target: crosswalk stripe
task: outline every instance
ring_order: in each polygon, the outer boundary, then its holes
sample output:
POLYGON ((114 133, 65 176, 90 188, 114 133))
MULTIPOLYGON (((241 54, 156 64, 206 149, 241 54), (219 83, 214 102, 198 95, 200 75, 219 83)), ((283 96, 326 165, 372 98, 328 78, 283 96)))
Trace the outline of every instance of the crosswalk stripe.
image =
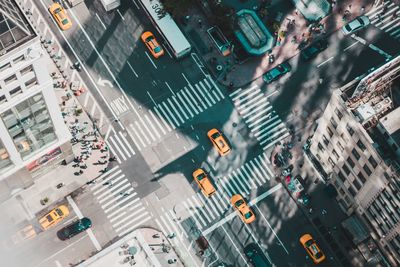
MULTIPOLYGON (((160 110, 164 116, 163 117, 159 116, 162 118, 166 119, 167 120, 169 125, 171 125, 173 129, 176 129, 176 127, 170 118, 164 110, 163 106, 159 104, 157 107, 156 111, 157 113, 159 109, 160 110)), ((163 121, 165 121, 164 119, 163 121)))
MULTIPOLYGON (((166 216, 169 214, 165 213, 165 217, 168 224, 172 226, 173 231, 179 238, 181 242, 183 240, 182 236, 183 232, 179 229, 178 228, 176 224, 178 224, 172 220, 170 216, 166 216)), ((161 217, 163 217, 162 215, 161 217)))
POLYGON ((278 129, 277 131, 273 131, 268 137, 268 138, 261 141, 260 144, 263 144, 272 140, 275 140, 282 139, 282 133, 287 132, 287 129, 285 128, 276 128, 278 129))
POLYGON ((248 170, 247 164, 243 165, 242 165, 241 169, 243 172, 244 173, 245 173, 251 183, 253 183, 254 187, 254 188, 258 188, 258 186, 254 180, 255 179, 254 176, 255 175, 250 174, 248 170), (254 179, 252 179, 253 177, 254 179))
POLYGON ((262 179, 261 181, 258 175, 257 175, 251 165, 251 161, 245 164, 245 166, 249 171, 250 172, 253 179, 257 182, 258 186, 262 186, 263 184, 262 179))
MULTIPOLYGON (((164 107, 167 114, 168 113, 172 119, 175 123, 175 124, 178 128, 180 125, 179 121, 177 119, 174 115, 170 107, 169 108, 167 104, 165 101, 163 102, 162 103, 164 107)), ((169 105, 173 106, 170 99, 168 98, 167 101, 171 104, 169 105)))
POLYGON ((129 208, 130 209, 136 207, 138 205, 142 205, 139 198, 136 198, 134 199, 126 204, 127 205, 122 206, 117 209, 112 211, 113 212, 108 213, 108 212, 106 213, 108 218, 112 218, 123 211, 125 211, 129 208), (135 204, 136 204, 135 206, 131 207, 131 206, 135 204))
POLYGON ((262 97, 258 99, 258 98, 255 97, 251 100, 249 101, 253 101, 253 100, 255 101, 250 104, 252 105, 246 106, 248 105, 244 106, 247 107, 241 110, 242 113, 246 113, 250 115, 251 115, 254 113, 253 109, 257 107, 264 107, 268 105, 269 105, 269 101, 267 99, 263 94, 262 97))
POLYGON ((207 206, 203 205, 202 204, 196 196, 198 196, 198 194, 194 195, 192 195, 193 202, 199 207, 199 213, 201 212, 204 216, 208 222, 209 224, 211 221, 211 219, 206 215, 209 215, 204 212, 204 208, 205 209, 208 211, 209 211, 207 206))
POLYGON ((250 163, 253 168, 254 172, 257 174, 260 179, 263 185, 267 180, 268 179, 264 176, 267 176, 262 174, 264 173, 261 173, 259 169, 255 164, 255 160, 252 160, 250 163))
MULTIPOLYGON (((152 111, 153 110, 149 110, 149 112, 151 116, 158 126, 161 130, 164 135, 166 134, 166 132, 164 128, 163 126, 162 128, 161 122, 159 120, 152 111)), ((170 128, 169 129, 170 131, 170 128)))
MULTIPOLYGON (((150 125, 153 131, 157 136, 159 138, 161 138, 161 136, 158 132, 148 116, 146 115, 148 114, 144 115, 144 117, 149 125, 150 125)), ((156 141, 155 137, 153 140, 154 141, 156 141)))
POLYGON ((190 198, 186 199, 187 204, 191 206, 193 211, 193 213, 199 220, 202 224, 202 226, 206 226, 207 224, 203 218, 202 217, 200 213, 200 208, 195 206, 192 202, 190 198))
MULTIPOLYGON (((179 99, 185 108, 189 113, 190 117, 191 118, 195 117, 194 116, 191 110, 188 106, 186 102, 181 95, 183 91, 182 89, 181 91, 177 93, 177 95, 179 99)), ((188 118, 189 120, 189 118, 185 113, 184 111, 184 114, 187 120, 188 118)))
MULTIPOLYGON (((175 107, 175 104, 173 107, 174 110, 177 114, 182 123, 182 124, 186 122, 185 121, 189 119, 189 118, 186 113, 182 108, 182 104, 178 102, 175 96, 172 96, 172 98, 176 104, 176 106, 181 112, 180 114, 175 107), (185 119, 182 118, 181 113, 184 115, 185 119)), ((170 99, 168 99, 168 100, 171 104, 170 99)))
POLYGON ((265 109, 263 109, 255 114, 255 115, 250 117, 245 120, 246 123, 249 124, 253 121, 257 119, 258 121, 260 116, 264 117, 264 115, 269 115, 264 113, 268 113, 269 110, 272 109, 272 106, 270 106, 265 109))
POLYGON ((251 93, 255 93, 256 91, 256 93, 260 91, 257 85, 253 85, 251 88, 247 88, 247 89, 243 91, 239 94, 232 98, 233 102, 235 102, 240 99, 241 99, 247 95, 251 93))
POLYGON ((276 116, 272 118, 274 118, 277 120, 273 121, 273 119, 268 120, 271 122, 271 123, 262 129, 260 130, 264 133, 262 135, 257 138, 260 139, 264 139, 265 136, 269 135, 271 129, 273 132, 273 130, 278 128, 280 127, 284 127, 284 125, 282 121, 280 120, 278 116, 276 116))
POLYGON ((201 106, 200 105, 199 101, 195 100, 195 99, 190 91, 187 87, 184 87, 184 91, 186 92, 188 96, 192 101, 191 101, 188 103, 194 106, 196 106, 196 108, 194 110, 196 114, 199 114, 200 111, 200 114, 203 110, 201 106), (199 109, 199 111, 196 110, 199 109))
MULTIPOLYGON (((93 195, 97 197, 98 198, 107 193, 107 192, 110 187, 110 186, 103 184, 107 181, 105 180, 98 184, 103 187, 95 191, 93 191, 93 195), (103 194, 99 195, 98 194, 100 193, 103 192, 103 194)), ((126 175, 122 174, 121 175, 110 181, 107 182, 110 182, 112 184, 116 183, 120 180, 125 178, 125 176, 126 175)))
POLYGON ((176 128, 173 124, 167 122, 161 114, 159 110, 160 109, 162 113, 163 112, 164 116, 167 116, 164 113, 164 112, 160 107, 162 106, 159 105, 155 107, 154 106, 154 110, 157 114, 159 118, 167 128, 168 131, 171 131, 172 130, 170 126, 171 124, 173 129, 177 129, 176 128))
POLYGON ((276 143, 280 141, 281 140, 285 139, 286 137, 290 136, 289 132, 287 132, 279 138, 274 140, 274 141, 269 143, 263 147, 263 150, 265 150, 272 146, 276 143))
POLYGON ((266 171, 266 176, 265 176, 267 180, 270 180, 271 177, 273 177, 273 175, 271 171, 268 167, 263 160, 263 159, 262 155, 259 155, 259 157, 255 158, 255 161, 258 166, 259 166, 260 170, 262 170, 266 171))
POLYGON ((191 216, 195 221, 197 228, 201 230, 203 227, 199 222, 197 218, 198 217, 195 217, 194 213, 189 207, 188 205, 184 200, 183 203, 186 209, 190 214, 191 216))
MULTIPOLYGON (((142 138, 136 130, 134 125, 133 124, 129 124, 129 126, 133 132, 134 133, 130 133, 130 135, 133 141, 134 140, 136 139, 132 137, 134 136, 132 135, 135 135, 139 140, 142 146, 142 148, 145 148, 146 147, 146 143, 144 142, 142 138)), ((140 149, 141 146, 135 142, 136 146, 140 149)), ((128 132, 129 134, 129 129, 128 132)))
POLYGON ((229 97, 233 99, 234 96, 240 93, 241 93, 242 89, 243 88, 240 88, 238 89, 233 92, 229 94, 229 97))
POLYGON ((220 100, 220 99, 217 93, 213 90, 214 91, 211 91, 213 95, 214 95, 217 100, 218 103, 220 100))
POLYGON ((212 84, 215 89, 216 89, 218 93, 221 97, 223 99, 225 98, 221 90, 217 84, 215 82, 210 76, 207 76, 207 77, 212 84))
POLYGON ((209 197, 211 198, 207 198, 205 202, 203 199, 202 199, 205 205, 208 205, 213 212, 212 215, 213 219, 221 217, 220 216, 219 211, 217 209, 215 205, 215 199, 217 198, 213 197, 209 197))
POLYGON ((202 82, 200 81, 199 80, 198 87, 196 83, 196 87, 197 86, 200 93, 203 97, 206 100, 210 107, 216 103, 212 96, 211 96, 209 92, 202 82), (209 99, 211 100, 212 104, 210 103, 209 99))
MULTIPOLYGON (((154 219, 159 228, 160 228, 161 232, 165 234, 166 235, 168 235, 168 231, 164 228, 165 225, 161 223, 158 219, 157 217, 156 219, 154 219)), ((161 219, 161 215, 159 218, 161 219)))
MULTIPOLYGON (((141 150, 141 146, 140 145, 134 136, 134 134, 127 128, 126 130, 128 134, 134 143, 135 145, 139 150, 139 151, 141 150)), ((133 128, 132 124, 128 125, 132 128, 133 128)), ((140 139, 140 136, 139 137, 140 139)))
POLYGON ((178 97, 182 97, 183 95, 184 101, 182 98, 181 100, 184 104, 186 108, 189 112, 192 118, 194 117, 192 110, 196 113, 197 116, 198 112, 196 108, 193 104, 192 101, 191 102, 186 94, 186 87, 179 92, 178 93, 178 97), (191 109, 189 107, 190 105, 191 109))
MULTIPOLYGON (((118 200, 116 197, 115 202, 116 200, 115 204, 110 207, 106 209, 102 206, 103 210, 107 213, 111 210, 115 208, 116 207, 122 203, 118 202, 118 200)), ((132 194, 128 195, 130 196, 125 197, 123 201, 127 201, 127 200, 132 198, 138 193, 134 193, 132 194)))
POLYGON ((235 190, 233 189, 229 183, 229 182, 226 176, 222 177, 221 182, 222 185, 226 192, 231 196, 235 194, 235 190))
MULTIPOLYGON (((100 176, 100 177, 96 179, 96 181, 100 181, 104 182, 108 181, 114 177, 122 172, 122 170, 117 168, 119 167, 117 166, 105 173, 107 175, 100 176)), ((93 192, 94 191, 98 188, 102 186, 102 184, 101 183, 97 183, 91 187, 91 191, 93 192)), ((122 174, 122 176, 125 176, 125 174, 122 174)))
POLYGON ((207 107, 201 97, 200 97, 195 89, 190 83, 189 86, 189 87, 191 91, 192 91, 194 95, 198 100, 197 102, 198 104, 203 106, 204 110, 208 109, 207 108, 207 107))
MULTIPOLYGON (((206 86, 202 81, 199 82, 201 86, 201 88, 202 86, 206 94, 211 100, 213 104, 215 104, 220 100, 218 96, 216 99, 217 99, 217 102, 214 98, 211 93, 213 91, 211 87, 210 86, 206 86)), ((206 79, 204 79, 204 82, 206 82, 206 79)))
MULTIPOLYGON (((135 210, 141 206, 142 206, 142 202, 141 204, 140 202, 135 205, 130 207, 129 208, 125 206, 123 212, 121 209, 121 212, 120 212, 114 216, 113 216, 108 220, 112 223, 120 218, 124 216, 129 212, 132 210, 135 210)), ((132 203, 131 201, 130 203, 132 203)))
POLYGON ((142 135, 146 141, 149 146, 151 143, 150 139, 149 138, 146 133, 145 133, 143 129, 140 125, 138 121, 136 121, 134 122, 142 135))
POLYGON ((282 125, 284 123, 279 123, 280 119, 278 117, 276 121, 271 120, 273 119, 267 120, 270 124, 270 125, 260 129, 257 132, 254 128, 250 131, 253 132, 256 137, 261 135, 266 132, 272 132, 277 129, 277 128, 282 125), (269 126, 271 125, 273 125, 275 126, 275 127, 274 127, 269 126), (277 125, 278 123, 280 125, 278 126, 276 126, 277 125), (272 131, 269 131, 270 130, 272 131))
POLYGON ((248 196, 249 192, 248 188, 251 188, 248 186, 244 185, 244 184, 242 180, 233 169, 232 174, 232 176, 237 179, 238 182, 244 190, 244 191, 248 196))
POLYGON ((264 108, 267 107, 268 109, 269 102, 265 102, 260 105, 261 106, 256 107, 248 113, 244 114, 243 116, 245 119, 250 116, 254 114, 254 113, 259 111, 259 110, 264 108))
MULTIPOLYGON (((130 158, 131 156, 125 145, 123 143, 120 138, 116 138, 116 139, 126 154, 127 158, 130 158)), ((123 136, 121 131, 119 131, 119 135, 122 136, 123 136)))
POLYGON ((205 95, 202 89, 199 85, 200 84, 196 83, 195 86, 197 90, 206 102, 209 108, 210 107, 212 106, 212 105, 208 98, 205 95))
MULTIPOLYGON (((111 201, 107 202, 106 203, 101 205, 102 208, 105 209, 111 205, 116 203, 120 204, 119 201, 120 199, 124 198, 123 200, 124 202, 127 198, 127 197, 123 197, 121 194, 117 194, 112 196, 114 196, 114 197, 111 201)), ((138 193, 134 192, 128 196, 129 197, 130 196, 131 198, 135 196, 138 193)), ((134 188, 132 188, 131 188, 126 191, 130 193, 133 189, 134 188)))
POLYGON ((249 189, 250 190, 257 187, 253 180, 251 179, 246 179, 246 176, 242 173, 242 169, 240 168, 241 169, 237 169, 238 176, 240 176, 242 181, 244 181, 248 187, 249 189))
POLYGON ((129 150, 132 154, 133 155, 135 155, 136 154, 131 145, 126 138, 122 133, 123 132, 119 132, 122 139, 128 148, 129 150))
POLYGON ((161 220, 167 231, 168 232, 164 232, 165 235, 167 236, 174 233, 175 232, 177 232, 172 228, 170 227, 170 223, 169 225, 166 220, 165 220, 163 216, 159 216, 159 217, 161 220))
MULTIPOLYGON (((139 226, 143 224, 149 220, 153 218, 150 215, 148 216, 147 217, 143 219, 139 222, 131 226, 118 234, 120 237, 130 232, 135 229, 139 226)), ((143 217, 145 216, 141 216, 139 217, 143 217)))
POLYGON ((182 236, 182 234, 185 235, 186 238, 188 238, 188 236, 185 230, 182 226, 178 221, 179 221, 178 219, 172 210, 169 210, 169 212, 171 216, 178 226, 178 227, 181 231, 181 237, 180 235, 181 240, 183 239, 182 236))
POLYGON ((267 139, 270 139, 276 130, 282 128, 285 130, 286 130, 285 125, 280 120, 271 124, 267 127, 264 128, 268 130, 263 134, 262 135, 257 137, 257 139, 261 141, 260 144, 263 144, 269 140, 267 139), (274 126, 271 126, 272 125, 274 126))
POLYGON ((246 102, 247 100, 248 99, 253 97, 253 95, 255 95, 261 92, 260 91, 259 89, 255 91, 253 91, 251 92, 243 95, 243 96, 236 100, 234 102, 236 106, 239 106, 246 102))
POLYGON ((111 149, 115 151, 114 148, 120 153, 118 155, 122 157, 124 161, 127 159, 120 149, 118 145, 117 144, 114 139, 116 137, 114 136, 110 136, 109 139, 108 145, 111 149), (109 142, 110 142, 114 145, 111 146, 109 142))
POLYGON ((247 101, 240 104, 237 108, 245 113, 247 111, 245 110, 250 108, 250 110, 253 106, 257 106, 255 102, 254 104, 255 101, 259 101, 261 97, 261 100, 265 101, 264 95, 262 94, 258 94, 254 97, 253 97, 247 101))
MULTIPOLYGON (((123 181, 123 183, 115 185, 111 187, 106 186, 104 186, 109 188, 109 190, 104 191, 102 194, 97 196, 98 202, 101 204, 112 197, 114 197, 116 193, 130 187, 130 184, 128 183, 124 183, 123 181), (120 187, 118 186, 123 185, 120 187), (105 196, 107 197, 104 197, 105 196)), ((133 191, 133 188, 129 188, 132 189, 133 191)))
POLYGON ((237 188, 237 191, 235 192, 241 193, 239 194, 244 195, 245 191, 246 190, 243 190, 239 184, 235 181, 235 177, 230 174, 228 174, 229 180, 230 181, 234 184, 232 185, 237 188))
MULTIPOLYGON (((271 113, 268 113, 268 114, 248 125, 252 132, 257 132, 258 129, 263 127, 275 119, 271 115, 271 113)), ((277 117, 277 116, 278 115, 274 116, 277 117)))
POLYGON ((219 193, 215 193, 210 199, 211 202, 212 200, 213 206, 213 207, 217 209, 218 212, 216 213, 218 217, 219 216, 223 215, 224 211, 223 205, 224 207, 226 204, 226 202, 223 202, 223 201, 219 195, 219 193))
MULTIPOLYGON (((157 140, 153 135, 152 131, 149 129, 147 125, 142 118, 140 118, 140 122, 144 127, 146 130, 148 134, 148 136, 149 134, 152 140, 153 138, 153 141, 156 141, 157 140)), ((150 139, 150 144, 151 142, 151 141, 150 139)), ((147 134, 146 135, 147 137, 147 134)))
POLYGON ((125 221, 133 219, 132 217, 136 217, 138 213, 143 212, 141 211, 145 210, 145 207, 141 207, 141 208, 135 210, 129 213, 128 215, 123 218, 119 220, 115 223, 114 222, 113 227, 118 228, 116 227, 124 223, 125 221))
POLYGON ((272 115, 271 116, 271 112, 268 111, 272 109, 272 107, 270 106, 266 109, 264 109, 260 112, 259 112, 254 116, 244 121, 247 123, 248 123, 249 128, 254 128, 258 127, 260 122, 264 122, 270 120, 272 115), (251 122, 253 120, 255 121, 251 122), (255 120, 253 119, 257 119, 255 120))
MULTIPOLYGON (((136 217, 135 215, 135 218, 130 220, 130 223, 135 222, 142 218, 142 217, 146 217, 144 216, 148 215, 148 212, 144 212, 146 213, 142 213, 138 215, 135 212, 136 217)), ((119 232, 129 225, 130 224, 121 226, 120 227, 115 229, 116 232, 119 232)), ((143 223, 142 221, 141 223, 143 223)))

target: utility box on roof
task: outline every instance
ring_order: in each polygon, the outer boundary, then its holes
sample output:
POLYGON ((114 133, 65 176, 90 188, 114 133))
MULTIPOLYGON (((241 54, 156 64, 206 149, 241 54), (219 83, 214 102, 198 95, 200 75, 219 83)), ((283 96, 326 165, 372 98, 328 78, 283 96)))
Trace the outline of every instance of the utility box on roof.
POLYGON ((101 2, 103 5, 103 6, 107 12, 112 10, 120 6, 120 0, 101 0, 101 2))

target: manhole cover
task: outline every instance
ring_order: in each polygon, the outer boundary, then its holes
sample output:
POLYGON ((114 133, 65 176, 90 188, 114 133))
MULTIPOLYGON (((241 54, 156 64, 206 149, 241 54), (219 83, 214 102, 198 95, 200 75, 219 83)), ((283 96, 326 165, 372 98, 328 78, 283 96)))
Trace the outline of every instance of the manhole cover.
POLYGON ((134 188, 136 188, 138 185, 138 183, 134 181, 131 183, 134 188))
POLYGON ((219 72, 220 71, 223 69, 222 65, 217 65, 216 68, 219 72))

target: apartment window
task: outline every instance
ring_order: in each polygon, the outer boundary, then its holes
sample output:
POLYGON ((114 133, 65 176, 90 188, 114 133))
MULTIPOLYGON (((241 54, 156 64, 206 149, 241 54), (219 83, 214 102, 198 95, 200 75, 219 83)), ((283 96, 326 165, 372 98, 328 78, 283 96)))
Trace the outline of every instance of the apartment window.
POLYGON ((362 151, 365 151, 366 149, 366 147, 361 140, 358 140, 357 145, 362 151))
POLYGON ((358 192, 360 190, 362 186, 360 182, 356 179, 353 180, 353 184, 356 188, 358 192))
POLYGON ((330 158, 329 156, 328 161, 332 166, 333 168, 335 166, 335 162, 333 161, 331 157, 330 158))
POLYGON ((373 167, 374 168, 376 168, 377 167, 377 163, 373 157, 374 156, 370 156, 368 160, 369 162, 373 167))
POLYGON ((316 154, 316 158, 317 157, 320 162, 321 160, 321 156, 318 154, 316 154))
POLYGON ((29 80, 30 81, 25 82, 25 86, 28 88, 29 88, 37 84, 37 82, 36 77, 33 78, 29 80))
POLYGON ((30 65, 24 68, 20 71, 21 75, 24 75, 29 72, 33 71, 33 69, 32 65, 30 65))
POLYGON ((17 78, 15 74, 12 75, 8 77, 4 80, 5 84, 7 84, 13 81, 17 80, 17 78))
POLYGON ((0 66, 0 72, 6 69, 11 67, 11 65, 12 64, 8 63, 7 64, 0 66))
POLYGON ((339 170, 338 175, 339 179, 344 183, 346 179, 342 172, 339 170))
POLYGON ((354 130, 352 128, 348 123, 346 126, 346 128, 347 130, 351 137, 354 133, 354 130))
POLYGON ((335 113, 339 119, 340 121, 341 119, 343 116, 343 115, 336 107, 334 111, 335 113))
POLYGON ((344 148, 340 142, 338 140, 337 145, 343 153, 344 149, 344 148))
POLYGON ((331 129, 329 128, 331 127, 327 127, 327 131, 330 137, 334 136, 333 135, 333 133, 331 129))
POLYGON ((335 149, 334 150, 333 148, 332 153, 336 158, 338 160, 339 160, 339 156, 335 149))
POLYGON ((19 93, 22 93, 22 90, 20 86, 18 86, 18 87, 11 90, 10 91, 10 95, 13 96, 14 96, 19 93))
POLYGON ((324 151, 324 149, 323 145, 319 142, 318 144, 318 148, 322 151, 324 151))
POLYGON ((373 173, 371 171, 366 164, 365 166, 364 164, 363 168, 364 170, 367 174, 369 176, 373 173))
POLYGON ((24 55, 22 55, 13 60, 14 65, 15 64, 23 60, 24 60, 24 55))
POLYGON ((348 189, 348 190, 353 197, 355 197, 357 193, 356 192, 352 187, 353 186, 349 186, 348 189))
POLYGON ((355 164, 351 158, 349 156, 347 159, 348 164, 352 167, 350 168, 354 168, 355 164))
POLYGON ((358 177, 364 185, 365 181, 366 183, 366 178, 364 176, 360 171, 357 176, 358 176, 358 177))
POLYGON ((329 141, 325 135, 323 135, 323 141, 326 146, 329 144, 329 141))
POLYGON ((353 157, 354 156, 358 161, 360 159, 360 155, 354 147, 352 150, 353 157))
POLYGON ((330 121, 334 129, 338 128, 337 127, 337 122, 333 119, 335 118, 331 117, 330 121))
POLYGON ((346 164, 343 164, 342 168, 346 174, 347 176, 350 172, 350 171, 346 164))
POLYGON ((5 95, 1 95, 0 98, 0 104, 6 102, 7 101, 5 95))

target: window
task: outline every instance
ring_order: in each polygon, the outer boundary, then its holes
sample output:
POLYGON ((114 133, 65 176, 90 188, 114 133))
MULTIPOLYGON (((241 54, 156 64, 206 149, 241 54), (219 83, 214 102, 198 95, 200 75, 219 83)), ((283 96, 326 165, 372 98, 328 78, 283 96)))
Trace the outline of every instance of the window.
POLYGON ((323 135, 323 141, 326 146, 329 144, 329 141, 325 135, 323 135))
POLYGON ((356 191, 351 187, 353 186, 349 186, 348 190, 353 197, 357 196, 356 195, 356 191))
POLYGON ((360 182, 356 179, 354 179, 353 184, 356 188, 358 192, 360 190, 362 186, 360 182))
POLYGON ((360 155, 354 147, 352 150, 353 157, 354 156, 358 161, 360 159, 360 155))
POLYGON ((348 164, 352 167, 350 168, 354 168, 355 164, 351 158, 349 156, 347 159, 348 164))
POLYGON ((339 170, 338 175, 339 179, 344 183, 346 179, 342 172, 339 170))
POLYGON ((14 65, 15 64, 23 60, 24 60, 24 55, 22 55, 13 60, 14 65))
POLYGON ((343 116, 343 115, 336 107, 334 111, 337 116, 340 121, 341 119, 343 116))
POLYGON ((358 176, 358 177, 361 181, 363 184, 367 181, 366 180, 364 176, 360 171, 357 176, 358 176))
POLYGON ((328 161, 332 166, 333 168, 335 166, 335 162, 333 161, 331 157, 330 158, 329 156, 328 161))
POLYGON ((373 167, 374 168, 378 167, 377 166, 377 163, 373 157, 371 155, 368 160, 369 162, 373 167))
POLYGON ((351 137, 352 135, 353 137, 354 131, 350 126, 351 125, 347 124, 346 127, 347 130, 351 137))
POLYGON ((330 121, 334 129, 338 128, 337 127, 337 122, 333 119, 335 118, 331 117, 330 121))
POLYGON ((322 151, 324 151, 324 149, 323 145, 319 142, 318 144, 318 148, 322 151))
POLYGON ((362 141, 360 140, 358 140, 357 145, 363 152, 364 150, 365 152, 366 148, 362 141))
POLYGON ((32 65, 30 65, 24 68, 20 71, 21 75, 25 75, 27 73, 32 71, 33 69, 32 65))
POLYGON ((327 131, 330 137, 334 136, 333 135, 333 133, 331 129, 329 128, 331 127, 327 127, 327 131))
POLYGON ((344 163, 342 168, 345 172, 347 176, 350 172, 350 171, 346 164, 345 165, 344 163))
POLYGON ((7 101, 5 95, 1 95, 0 98, 0 104, 6 102, 7 101))
POLYGON ((371 171, 366 164, 365 166, 364 164, 363 168, 364 170, 367 174, 369 176, 373 173, 371 171))
POLYGON ((17 78, 15 74, 12 75, 8 77, 4 80, 5 84, 7 84, 11 82, 16 80, 17 78))
POLYGON ((337 145, 343 153, 344 149, 344 148, 340 142, 338 140, 337 145))
POLYGON ((10 95, 13 96, 14 96, 19 93, 22 93, 22 90, 20 86, 18 86, 18 87, 11 90, 10 91, 10 95))
POLYGON ((0 66, 0 72, 6 69, 11 67, 11 65, 12 64, 8 63, 7 64, 0 66))
POLYGON ((335 149, 334 150, 333 148, 332 153, 336 158, 338 160, 339 160, 339 156, 335 149))
POLYGON ((30 81, 25 82, 25 86, 28 88, 29 88, 37 84, 37 81, 35 77, 29 80, 30 81))
POLYGON ((321 160, 321 156, 318 154, 316 154, 316 158, 317 157, 320 162, 321 160))

